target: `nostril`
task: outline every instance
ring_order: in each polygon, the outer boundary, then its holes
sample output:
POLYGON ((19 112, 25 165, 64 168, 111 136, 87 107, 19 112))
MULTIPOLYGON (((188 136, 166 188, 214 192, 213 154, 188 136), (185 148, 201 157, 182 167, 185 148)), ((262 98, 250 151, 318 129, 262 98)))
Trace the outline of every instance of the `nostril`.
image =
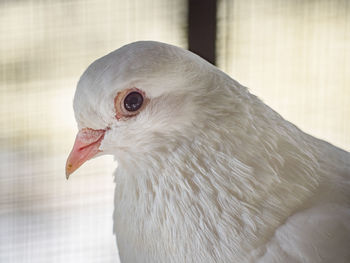
POLYGON ((99 140, 100 140, 101 137, 104 136, 106 130, 96 130, 89 128, 84 128, 79 132, 77 136, 82 144, 83 144, 82 146, 84 147, 99 140))

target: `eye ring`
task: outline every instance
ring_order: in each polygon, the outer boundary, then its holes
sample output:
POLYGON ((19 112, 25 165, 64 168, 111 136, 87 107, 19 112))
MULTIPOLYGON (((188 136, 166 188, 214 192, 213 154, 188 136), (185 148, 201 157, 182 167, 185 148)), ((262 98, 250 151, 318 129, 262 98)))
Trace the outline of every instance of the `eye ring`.
POLYGON ((135 116, 146 106, 149 100, 143 91, 135 87, 126 89, 123 90, 118 92, 114 100, 114 105, 116 114, 115 116, 117 120, 124 119, 135 116))

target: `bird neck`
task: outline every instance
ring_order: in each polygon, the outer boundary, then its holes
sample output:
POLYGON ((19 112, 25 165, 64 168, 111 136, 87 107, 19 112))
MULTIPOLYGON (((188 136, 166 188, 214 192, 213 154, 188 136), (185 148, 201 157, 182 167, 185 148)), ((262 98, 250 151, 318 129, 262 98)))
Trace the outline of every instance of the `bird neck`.
MULTIPOLYGON (((116 176, 115 213, 115 227, 121 240, 127 240, 128 244, 138 244, 139 240, 148 240, 151 236, 159 240, 170 239, 176 244, 188 244, 183 240, 197 238, 199 243, 212 240, 204 235, 218 233, 216 226, 225 225, 232 226, 227 233, 220 233, 222 239, 240 244, 241 251, 249 250, 263 240, 256 237, 262 236, 267 239, 273 235, 275 228, 285 221, 296 209, 302 209, 319 184, 319 171, 318 162, 315 158, 315 151, 308 142, 307 136, 294 126, 283 119, 276 113, 256 99, 254 107, 242 104, 232 107, 232 112, 215 112, 212 118, 207 115, 207 122, 200 121, 184 136, 173 134, 175 139, 164 146, 148 153, 134 154, 132 159, 122 159, 116 176)), ((148 242, 150 246, 159 243, 148 242)))
POLYGON ((265 225, 271 226, 279 223, 285 219, 310 196, 318 184, 317 172, 318 168, 312 150, 303 139, 299 130, 287 123, 273 128, 264 127, 253 135, 253 131, 241 129, 230 129, 223 127, 209 127, 196 137, 189 140, 182 141, 178 147, 162 154, 150 154, 127 164, 121 163, 117 178, 116 203, 120 202, 139 209, 136 213, 151 218, 157 218, 162 222, 167 220, 169 215, 176 213, 185 217, 191 210, 193 220, 205 214, 212 214, 219 217, 223 215, 222 206, 229 206, 232 213, 230 217, 239 224, 245 224, 250 233, 265 229, 265 225), (246 215, 246 219, 242 219, 240 215, 246 215))

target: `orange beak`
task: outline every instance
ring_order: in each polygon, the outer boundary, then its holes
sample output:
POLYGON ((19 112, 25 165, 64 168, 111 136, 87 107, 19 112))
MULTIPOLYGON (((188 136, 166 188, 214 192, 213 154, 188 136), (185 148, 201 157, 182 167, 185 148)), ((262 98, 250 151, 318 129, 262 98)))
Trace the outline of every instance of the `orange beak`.
POLYGON ((100 153, 99 147, 104 137, 105 130, 94 130, 89 128, 85 128, 81 130, 77 134, 73 148, 67 160, 66 165, 66 178, 68 179, 70 175, 76 170, 84 163, 88 160, 95 156, 99 151, 100 153))

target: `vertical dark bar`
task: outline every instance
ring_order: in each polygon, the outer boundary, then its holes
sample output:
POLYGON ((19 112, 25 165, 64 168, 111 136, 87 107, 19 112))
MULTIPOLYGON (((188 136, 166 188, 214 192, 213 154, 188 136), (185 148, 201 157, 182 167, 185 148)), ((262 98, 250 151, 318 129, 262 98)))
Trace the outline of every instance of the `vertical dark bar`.
POLYGON ((211 63, 215 65, 216 59, 215 55, 216 33, 216 18, 217 0, 188 0, 188 42, 189 50, 197 54, 205 59, 211 63))

